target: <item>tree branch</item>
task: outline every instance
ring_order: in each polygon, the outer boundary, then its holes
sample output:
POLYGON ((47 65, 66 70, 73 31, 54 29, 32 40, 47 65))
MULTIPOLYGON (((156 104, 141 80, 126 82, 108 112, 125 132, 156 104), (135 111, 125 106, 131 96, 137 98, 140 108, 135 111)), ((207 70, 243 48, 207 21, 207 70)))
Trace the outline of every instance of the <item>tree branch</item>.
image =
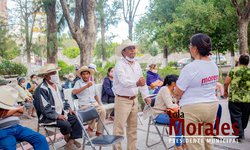
POLYGON ((138 0, 137 4, 134 10, 134 15, 133 13, 132 19, 134 20, 135 15, 139 4, 140 2, 140 0, 138 0))
POLYGON ((76 0, 76 4, 75 13, 74 23, 76 30, 79 30, 80 28, 81 12, 81 8, 82 6, 81 3, 82 5, 82 0, 76 0))
POLYGON ((124 0, 122 0, 123 8, 123 14, 125 22, 128 22, 127 17, 127 12, 125 15, 125 7, 124 0))
POLYGON ((76 32, 75 27, 72 20, 70 16, 70 13, 67 5, 66 0, 60 0, 61 5, 63 10, 63 13, 68 23, 69 27, 70 30, 73 36, 74 36, 75 32, 76 32))
POLYGON ((249 18, 250 14, 249 16, 250 10, 250 3, 248 2, 246 2, 243 9, 242 14, 242 18, 245 19, 249 20, 249 18))
POLYGON ((240 18, 241 17, 241 13, 237 0, 232 0, 232 3, 236 9, 237 14, 240 18))

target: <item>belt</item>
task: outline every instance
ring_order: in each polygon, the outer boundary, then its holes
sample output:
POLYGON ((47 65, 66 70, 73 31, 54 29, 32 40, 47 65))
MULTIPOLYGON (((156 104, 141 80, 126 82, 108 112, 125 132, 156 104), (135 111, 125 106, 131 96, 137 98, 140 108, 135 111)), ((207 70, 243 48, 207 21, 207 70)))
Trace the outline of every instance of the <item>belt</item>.
POLYGON ((126 96, 116 95, 119 97, 125 98, 130 100, 134 100, 137 96, 126 96))

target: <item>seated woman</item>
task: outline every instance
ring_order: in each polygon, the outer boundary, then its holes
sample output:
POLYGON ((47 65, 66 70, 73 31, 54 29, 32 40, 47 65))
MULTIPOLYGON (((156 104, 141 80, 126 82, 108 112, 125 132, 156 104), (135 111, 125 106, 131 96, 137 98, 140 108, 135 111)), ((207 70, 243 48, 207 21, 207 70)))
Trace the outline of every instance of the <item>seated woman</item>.
POLYGON ((147 87, 148 85, 151 92, 150 94, 156 94, 158 93, 160 89, 163 84, 163 82, 161 81, 163 81, 159 74, 157 73, 158 71, 157 65, 156 64, 152 64, 148 67, 150 67, 150 70, 147 71, 146 81, 147 85, 147 87))
MULTIPOLYGON (((161 124, 165 124, 169 125, 170 123, 170 117, 166 112, 167 108, 178 109, 179 106, 177 105, 172 102, 176 100, 173 97, 173 92, 176 85, 176 80, 177 82, 178 76, 176 75, 167 75, 164 80, 163 86, 162 87, 158 93, 155 103, 155 106, 153 107, 155 119, 156 122, 161 124)), ((179 136, 177 137, 175 139, 176 143, 175 144, 175 149, 180 150, 182 150, 181 142, 179 142, 183 139, 180 137, 181 135, 181 128, 176 136, 179 136)), ((179 122, 177 120, 175 123, 175 124, 177 127, 179 122)))
POLYGON ((67 78, 64 85, 64 88, 67 89, 73 88, 74 82, 75 77, 73 73, 70 73, 67 78))
MULTIPOLYGON (((105 104, 114 103, 115 96, 112 89, 113 85, 113 69, 114 71, 113 67, 109 67, 111 68, 108 68, 107 77, 105 77, 103 82, 102 89, 102 94, 101 99, 104 105, 105 104)), ((110 116, 112 120, 114 116, 114 111, 112 111, 112 114, 111 112, 110 116)))
POLYGON ((17 103, 22 106, 23 105, 24 105, 26 109, 28 114, 27 115, 27 116, 30 120, 32 117, 36 117, 35 113, 35 109, 33 105, 33 97, 31 93, 26 89, 26 82, 25 78, 21 77, 17 79, 18 83, 17 87, 16 85, 16 89, 18 92, 18 96, 17 103))

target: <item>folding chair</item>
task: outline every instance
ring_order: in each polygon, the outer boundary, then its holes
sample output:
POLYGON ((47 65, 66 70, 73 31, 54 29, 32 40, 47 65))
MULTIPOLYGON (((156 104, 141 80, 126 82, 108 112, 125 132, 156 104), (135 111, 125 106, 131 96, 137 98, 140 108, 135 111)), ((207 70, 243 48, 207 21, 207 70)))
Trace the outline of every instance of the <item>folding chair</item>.
POLYGON ((81 121, 81 125, 83 132, 83 141, 82 148, 85 149, 85 145, 89 145, 91 146, 93 150, 97 150, 96 149, 95 147, 97 146, 101 147, 99 148, 100 150, 102 146, 103 147, 111 146, 123 140, 124 138, 125 137, 121 136, 110 135, 108 131, 100 118, 100 117, 98 113, 95 108, 96 107, 88 107, 88 108, 81 110, 77 110, 76 113, 77 118, 80 123, 81 121), (108 135, 102 135, 91 139, 86 130, 83 123, 90 121, 95 119, 100 119, 102 124, 103 128, 107 134, 108 135), (87 144, 86 142, 87 139, 87 144))
MULTIPOLYGON (((149 108, 149 116, 150 114, 149 119, 147 132, 146 141, 146 145, 147 147, 151 147, 158 144, 162 142, 164 147, 166 150, 168 149, 167 145, 164 140, 163 138, 164 136, 164 131, 166 131, 166 135, 169 136, 168 129, 167 130, 168 126, 169 125, 161 124, 157 123, 154 118, 153 113, 153 108, 151 106, 147 105, 149 108), (150 127, 152 124, 155 128, 160 138, 160 141, 156 142, 152 144, 149 144, 149 141, 150 127), (164 128, 162 130, 162 134, 160 131, 159 127, 160 127, 164 128)), ((173 147, 172 145, 169 149, 173 147)))
POLYGON ((22 150, 25 150, 24 147, 23 143, 20 141, 16 141, 16 144, 19 144, 22 150))
POLYGON ((54 145, 56 141, 56 134, 57 136, 56 132, 58 128, 55 124, 51 124, 39 123, 38 121, 37 131, 38 133, 41 127, 45 130, 46 136, 44 137, 48 137, 49 141, 51 144, 53 149, 56 150, 55 145, 54 145), (54 129, 53 136, 53 140, 49 134, 50 130, 49 132, 49 128, 50 128, 54 129))

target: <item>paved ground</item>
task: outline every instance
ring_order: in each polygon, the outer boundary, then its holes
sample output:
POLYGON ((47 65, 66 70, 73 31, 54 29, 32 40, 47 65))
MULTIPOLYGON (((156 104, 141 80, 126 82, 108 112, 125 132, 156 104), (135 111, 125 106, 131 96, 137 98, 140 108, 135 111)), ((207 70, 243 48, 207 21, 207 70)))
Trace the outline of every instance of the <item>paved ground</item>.
MULTIPOLYGON (((249 123, 247 128, 245 131, 246 140, 241 143, 215 143, 214 146, 214 150, 249 150, 250 144, 250 127, 249 123)), ((137 145, 139 150, 153 150, 157 149, 160 150, 164 150, 162 143, 156 145, 150 148, 149 149, 146 145, 146 136, 148 124, 148 120, 143 120, 141 117, 142 123, 141 125, 139 121, 138 124, 138 141, 137 145)), ((228 102, 225 100, 220 100, 220 104, 222 104, 223 111, 221 123, 230 123, 230 118, 227 106, 228 102)), ((150 133, 150 143, 156 142, 159 141, 159 137, 153 127, 150 133)), ((36 130, 36 120, 34 119, 32 120, 22 120, 22 124, 30 127, 36 130)), ((61 141, 57 142, 56 145, 57 149, 61 149, 62 150, 65 143, 62 139, 61 141)), ((174 143, 169 143, 169 138, 165 136, 164 138, 168 146, 172 146, 173 144, 174 143)), ((113 124, 108 124, 106 125, 108 129, 112 134, 112 132, 113 124)), ((123 146, 125 150, 126 148, 126 138, 123 142, 123 146)), ((108 147, 110 148, 103 148, 103 150, 109 150, 112 148, 108 147)), ((91 148, 87 146, 86 149, 90 150, 91 148)))

